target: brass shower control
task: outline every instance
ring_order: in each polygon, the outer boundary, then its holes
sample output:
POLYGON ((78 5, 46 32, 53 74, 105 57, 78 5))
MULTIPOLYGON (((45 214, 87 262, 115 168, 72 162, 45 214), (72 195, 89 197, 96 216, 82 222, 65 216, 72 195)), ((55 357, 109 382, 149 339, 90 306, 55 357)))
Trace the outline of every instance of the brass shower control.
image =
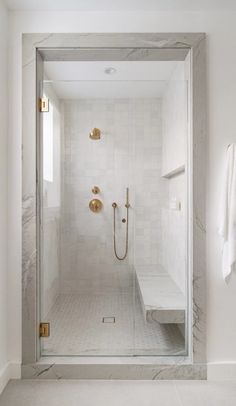
POLYGON ((90 138, 94 140, 99 140, 101 137, 101 130, 97 128, 93 128, 93 129, 89 134, 90 138))
POLYGON ((101 211, 103 206, 102 202, 98 199, 92 199, 89 203, 89 207, 92 212, 97 213, 101 211))
POLYGON ((94 186, 92 189, 92 193, 95 194, 99 194, 100 192, 100 190, 98 186, 94 186))

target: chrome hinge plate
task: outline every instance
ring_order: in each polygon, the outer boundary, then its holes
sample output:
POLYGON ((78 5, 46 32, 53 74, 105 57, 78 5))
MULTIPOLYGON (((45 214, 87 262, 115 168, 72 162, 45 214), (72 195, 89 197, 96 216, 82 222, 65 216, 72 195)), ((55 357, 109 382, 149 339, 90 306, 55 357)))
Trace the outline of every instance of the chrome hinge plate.
POLYGON ((41 322, 39 328, 39 336, 42 337, 46 338, 50 336, 50 323, 48 322, 41 322))
POLYGON ((45 98, 40 98, 39 101, 39 111, 42 112, 49 112, 49 99, 44 97, 45 98))

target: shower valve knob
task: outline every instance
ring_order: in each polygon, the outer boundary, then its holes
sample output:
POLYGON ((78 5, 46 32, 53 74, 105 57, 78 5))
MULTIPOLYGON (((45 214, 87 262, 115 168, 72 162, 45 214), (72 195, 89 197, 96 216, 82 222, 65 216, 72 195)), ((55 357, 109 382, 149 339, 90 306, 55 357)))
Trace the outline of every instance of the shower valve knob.
POLYGON ((92 193, 95 194, 99 194, 100 192, 100 190, 98 186, 94 186, 92 189, 92 193))
POLYGON ((97 213, 101 211, 103 206, 102 202, 98 199, 92 199, 89 203, 89 207, 92 212, 97 213))

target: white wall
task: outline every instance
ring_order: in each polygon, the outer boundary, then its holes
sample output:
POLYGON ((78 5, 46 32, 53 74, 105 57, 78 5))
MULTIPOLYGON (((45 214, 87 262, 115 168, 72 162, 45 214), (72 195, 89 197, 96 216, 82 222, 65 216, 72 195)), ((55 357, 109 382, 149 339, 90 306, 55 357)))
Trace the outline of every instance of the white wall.
POLYGON ((220 251, 221 243, 217 233, 217 218, 220 187, 219 181, 221 173, 225 150, 229 142, 236 141, 235 99, 236 89, 235 71, 236 61, 235 43, 236 39, 235 12, 226 13, 222 12, 187 13, 175 12, 148 13, 142 12, 99 13, 57 12, 52 13, 16 12, 11 14, 10 23, 12 32, 10 54, 10 105, 9 136, 9 207, 10 211, 9 222, 9 239, 11 246, 9 261, 9 268, 11 287, 10 297, 11 303, 11 337, 9 337, 12 357, 20 359, 21 311, 21 162, 21 32, 28 32, 202 32, 206 32, 207 36, 208 114, 209 120, 207 186, 207 312, 208 324, 207 335, 208 345, 207 356, 209 362, 219 362, 236 361, 236 326, 235 319, 236 297, 236 274, 228 287, 222 280, 220 264, 221 260, 220 251))
POLYGON ((0 3, 0 52, 1 56, 0 61, 0 393, 1 391, 1 379, 8 360, 7 347, 7 107, 7 102, 8 98, 7 91, 7 47, 8 25, 8 16, 7 11, 1 1, 0 3))
MULTIPOLYGON (((8 12, 4 5, 2 0, 0 0, 0 87, 0 393, 10 378, 19 377, 19 365, 15 364, 12 359, 10 353, 9 345, 10 325, 8 319, 9 314, 8 297, 9 292, 8 267, 8 229, 7 225, 8 213, 8 190, 7 177, 8 173, 7 166, 8 140, 8 122, 7 118, 8 110, 8 28, 8 12)), ((12 293, 15 287, 11 286, 12 293)))

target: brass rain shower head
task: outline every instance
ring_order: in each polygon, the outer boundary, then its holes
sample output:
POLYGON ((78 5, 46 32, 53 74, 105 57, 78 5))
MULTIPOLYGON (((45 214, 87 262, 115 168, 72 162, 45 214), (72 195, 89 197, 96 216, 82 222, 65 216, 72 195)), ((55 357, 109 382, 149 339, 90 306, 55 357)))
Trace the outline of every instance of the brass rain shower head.
POLYGON ((101 137, 101 133, 100 129, 96 128, 92 128, 94 129, 89 133, 90 138, 94 140, 99 140, 101 137))

